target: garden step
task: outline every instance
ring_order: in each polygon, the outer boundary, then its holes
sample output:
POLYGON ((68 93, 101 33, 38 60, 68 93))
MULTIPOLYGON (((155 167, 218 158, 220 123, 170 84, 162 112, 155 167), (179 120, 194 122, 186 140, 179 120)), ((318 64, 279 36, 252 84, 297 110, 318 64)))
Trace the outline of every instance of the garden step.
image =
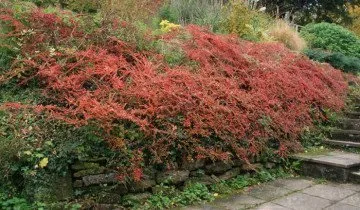
POLYGON ((334 140, 326 139, 323 141, 325 144, 334 145, 348 147, 359 147, 360 149, 360 142, 345 141, 339 140, 334 140))
POLYGON ((355 119, 360 119, 360 112, 345 112, 345 114, 348 118, 355 119))
POLYGON ((353 183, 360 183, 360 171, 354 171, 356 172, 351 172, 349 175, 349 181, 353 183))
POLYGON ((341 119, 340 122, 339 128, 340 127, 345 130, 360 130, 360 119, 351 119, 345 118, 347 119, 341 119))
POLYGON ((360 156, 359 154, 337 151, 326 151, 319 153, 315 154, 301 153, 292 157, 302 162, 301 166, 300 171, 303 175, 318 178, 323 178, 336 181, 344 182, 349 181, 349 174, 359 169, 360 167, 360 156))
POLYGON ((342 130, 338 129, 340 130, 333 130, 330 134, 330 138, 334 140, 351 141, 356 142, 360 142, 360 131, 358 130, 342 130))

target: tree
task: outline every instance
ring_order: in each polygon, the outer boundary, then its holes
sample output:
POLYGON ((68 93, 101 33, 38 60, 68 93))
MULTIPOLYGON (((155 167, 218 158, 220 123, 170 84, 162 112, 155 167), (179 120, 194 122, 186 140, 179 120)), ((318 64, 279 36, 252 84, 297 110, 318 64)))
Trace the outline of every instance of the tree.
POLYGON ((353 22, 349 25, 349 29, 356 33, 359 37, 360 35, 360 6, 359 6, 352 8, 350 11, 350 15, 353 20, 353 22))
POLYGON ((360 5, 360 0, 258 0, 258 7, 267 7, 266 11, 274 16, 278 16, 283 17, 287 13, 291 15, 298 24, 305 24, 311 22, 320 22, 324 21, 326 22, 345 23, 349 23, 352 19, 349 13, 351 7, 360 5))

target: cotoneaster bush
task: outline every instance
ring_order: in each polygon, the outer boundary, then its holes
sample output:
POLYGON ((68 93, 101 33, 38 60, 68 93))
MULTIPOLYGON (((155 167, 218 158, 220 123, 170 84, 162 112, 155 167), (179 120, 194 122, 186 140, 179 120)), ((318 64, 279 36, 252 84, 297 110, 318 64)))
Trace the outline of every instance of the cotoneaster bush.
POLYGON ((111 23, 112 30, 96 30, 91 34, 85 33, 83 28, 74 20, 64 21, 54 14, 46 14, 41 10, 35 10, 22 16, 22 20, 27 21, 26 25, 16 18, 11 10, 2 10, 1 22, 12 30, 6 34, 6 38, 16 39, 20 44, 18 58, 12 62, 13 67, 2 74, 1 83, 15 80, 24 85, 36 78, 39 86, 46 101, 34 106, 12 103, 2 106, 9 109, 29 108, 38 113, 45 113, 49 118, 57 119, 76 126, 95 125, 103 130, 103 138, 107 140, 112 147, 124 154, 123 161, 128 163, 121 166, 120 173, 128 172, 136 180, 141 179, 144 165, 170 165, 185 159, 207 159, 225 161, 237 158, 245 161, 267 149, 271 143, 274 155, 283 157, 300 148, 298 138, 304 126, 311 126, 313 119, 320 120, 324 118, 323 109, 341 110, 347 87, 341 72, 327 65, 317 64, 302 56, 293 53, 279 44, 265 44, 240 41, 237 37, 217 35, 193 25, 172 32, 166 36, 151 37, 169 43, 181 36, 189 37, 177 42, 184 53, 184 60, 194 65, 175 65, 171 67, 164 62, 162 55, 152 51, 140 51, 116 37, 116 31, 121 26, 111 23), (269 142, 270 137, 276 141, 269 142))
POLYGON ((348 56, 354 56, 360 58, 360 38, 355 34, 339 25, 324 22, 324 23, 309 24, 302 28, 301 33, 307 42, 310 48, 317 48, 327 50, 333 52, 338 52, 348 56))

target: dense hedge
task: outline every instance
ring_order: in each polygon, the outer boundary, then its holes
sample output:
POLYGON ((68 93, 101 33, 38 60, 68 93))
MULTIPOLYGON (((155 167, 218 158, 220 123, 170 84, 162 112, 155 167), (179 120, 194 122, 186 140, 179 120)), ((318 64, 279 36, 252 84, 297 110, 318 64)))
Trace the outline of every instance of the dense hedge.
POLYGON ((339 25, 327 23, 313 23, 307 25, 301 30, 301 34, 307 42, 310 48, 317 48, 327 50, 333 52, 338 52, 348 56, 360 57, 360 38, 355 34, 339 25))
POLYGON ((360 72, 360 58, 351 56, 347 56, 341 53, 332 53, 317 49, 309 49, 304 52, 310 59, 311 59, 316 61, 329 63, 331 65, 335 68, 339 69, 345 72, 349 72, 356 73, 360 72))

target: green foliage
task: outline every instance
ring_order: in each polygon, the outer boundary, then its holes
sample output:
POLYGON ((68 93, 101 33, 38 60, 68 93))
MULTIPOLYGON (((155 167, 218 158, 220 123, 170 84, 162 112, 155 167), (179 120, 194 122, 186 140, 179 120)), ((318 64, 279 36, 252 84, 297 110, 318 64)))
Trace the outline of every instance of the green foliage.
POLYGON ((221 181, 208 187, 202 184, 198 183, 191 183, 186 186, 183 191, 173 191, 170 187, 166 186, 162 186, 163 190, 152 195, 147 201, 145 205, 138 205, 140 204, 130 203, 133 209, 164 209, 171 208, 176 206, 180 206, 189 205, 202 201, 211 201, 215 198, 220 195, 233 193, 235 191, 241 190, 252 185, 255 185, 264 182, 272 181, 278 178, 288 177, 289 173, 285 172, 282 168, 276 168, 268 171, 262 170, 254 174, 240 175, 234 178, 225 181, 221 181))
POLYGON ((268 40, 268 36, 266 32, 270 24, 272 24, 272 20, 265 14, 249 9, 243 2, 239 1, 230 1, 224 9, 222 16, 224 17, 221 23, 221 31, 225 33, 233 33, 238 35, 242 38, 253 41, 257 41, 268 40))
POLYGON ((183 192, 178 195, 174 200, 175 200, 175 203, 179 203, 181 205, 188 205, 196 202, 203 201, 210 201, 214 199, 213 195, 209 192, 208 188, 205 185, 198 183, 190 185, 189 186, 185 188, 183 192))
MULTIPOLYGON (((21 111, 0 111, 0 174, 1 172, 0 182, 6 189, 6 194, 14 196, 21 196, 30 200, 52 200, 54 195, 48 192, 52 190, 51 186, 54 181, 54 176, 66 176, 68 172, 68 165, 78 159, 83 159, 95 157, 106 157, 108 161, 109 165, 122 165, 126 162, 121 153, 117 153, 111 150, 107 144, 97 134, 103 132, 90 125, 86 127, 76 128, 57 121, 50 121, 44 116, 35 114, 30 110, 25 109, 21 111)), ((42 100, 38 95, 36 89, 12 88, 5 86, 0 86, 0 103, 15 101, 31 104, 39 102, 42 100)), ((130 127, 126 133, 127 137, 131 139, 131 135, 139 135, 139 132, 132 132, 130 127)))
POLYGON ((101 1, 95 0, 63 0, 62 3, 63 6, 73 11, 77 12, 81 12, 94 13, 98 11, 100 7, 101 1))
POLYGON ((37 5, 37 6, 41 6, 44 7, 54 5, 59 3, 60 2, 62 1, 60 0, 22 0, 25 1, 31 2, 33 3, 37 5))
POLYGON ((222 12, 222 5, 217 2, 210 3, 206 0, 178 0, 176 1, 171 1, 160 9, 159 16, 160 20, 169 20, 170 22, 179 23, 183 25, 188 24, 193 24, 205 26, 209 27, 216 32, 219 29, 222 12))
MULTIPOLYGON (((301 35, 305 38, 310 48, 318 48, 326 50, 333 52, 337 52, 349 56, 354 56, 360 58, 360 38, 355 35, 354 33, 346 29, 339 25, 327 23, 323 23, 311 24, 306 25, 301 31, 301 35)), ((338 59, 339 55, 335 55, 334 59, 338 59)))
POLYGON ((10 199, 2 201, 0 199, 0 205, 1 209, 8 210, 29 210, 31 209, 31 205, 26 201, 26 199, 14 197, 10 199))
POLYGON ((304 130, 303 134, 302 134, 300 139, 302 144, 305 148, 314 147, 312 146, 317 146, 321 145, 322 140, 326 137, 325 136, 320 130, 315 129, 315 130, 308 128, 304 130))
POLYGON ((14 51, 10 50, 9 48, 1 47, 0 48, 0 72, 5 71, 10 68, 10 65, 12 61, 15 54, 14 51))
MULTIPOLYGON (((190 205, 202 201, 212 201, 214 198, 213 194, 209 190, 205 185, 198 183, 193 183, 186 186, 183 191, 179 192, 175 192, 170 189, 170 187, 162 186, 164 190, 152 195, 146 202, 145 206, 137 206, 139 204, 131 203, 133 208, 138 209, 165 209, 176 206, 181 206, 190 205)), ((127 204, 129 204, 128 202, 127 200, 127 204)))
POLYGON ((148 208, 150 208, 150 205, 152 209, 166 209, 172 206, 173 204, 173 202, 171 198, 166 195, 165 196, 163 192, 160 192, 160 193, 152 195, 147 202, 148 208))
POLYGON ((210 188, 211 192, 214 192, 222 194, 228 194, 234 191, 240 190, 246 187, 260 183, 272 181, 278 178, 288 177, 290 175, 284 169, 280 168, 275 168, 277 169, 265 170, 261 170, 258 172, 252 175, 248 174, 244 175, 240 175, 235 178, 226 181, 222 181, 218 183, 211 185, 210 188))
POLYGON ((341 70, 345 72, 357 73, 360 72, 360 59, 359 57, 347 56, 341 53, 335 52, 337 53, 332 53, 317 49, 308 49, 303 52, 311 59, 320 62, 324 62, 328 63, 333 66, 333 67, 341 70))

